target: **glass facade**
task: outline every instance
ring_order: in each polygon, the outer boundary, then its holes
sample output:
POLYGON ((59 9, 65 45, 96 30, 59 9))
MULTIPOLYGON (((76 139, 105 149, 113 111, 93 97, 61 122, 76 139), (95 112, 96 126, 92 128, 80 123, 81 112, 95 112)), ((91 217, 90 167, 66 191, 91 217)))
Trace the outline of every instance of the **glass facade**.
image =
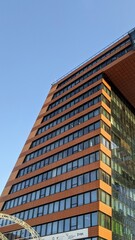
POLYGON ((112 198, 113 218, 112 222, 113 240, 131 240, 135 239, 135 115, 132 109, 122 97, 122 96, 118 94, 115 90, 112 90, 111 105, 111 125, 112 123, 111 132, 111 136, 112 140, 111 144, 112 156, 112 198))

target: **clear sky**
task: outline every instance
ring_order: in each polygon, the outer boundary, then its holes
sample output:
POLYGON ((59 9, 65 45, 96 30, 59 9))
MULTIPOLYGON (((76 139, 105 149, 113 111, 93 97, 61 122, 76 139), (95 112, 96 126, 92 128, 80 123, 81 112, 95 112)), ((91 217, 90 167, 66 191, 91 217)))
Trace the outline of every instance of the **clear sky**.
POLYGON ((0 92, 0 192, 1 192, 12 170, 24 144, 37 116, 51 86, 51 83, 81 63, 131 29, 135 27, 135 0, 41 0, 0 0, 0 92))

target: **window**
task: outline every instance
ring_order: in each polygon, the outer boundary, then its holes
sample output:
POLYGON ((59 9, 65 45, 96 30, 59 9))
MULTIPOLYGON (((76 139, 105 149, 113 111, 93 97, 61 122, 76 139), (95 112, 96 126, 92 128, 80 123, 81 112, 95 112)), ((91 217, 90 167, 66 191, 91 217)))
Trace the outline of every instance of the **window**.
POLYGON ((83 215, 80 216, 78 216, 78 224, 77 229, 82 229, 83 228, 84 220, 83 221, 84 217, 83 215))
POLYGON ((72 187, 76 187, 77 185, 77 177, 74 177, 72 180, 72 187))
POLYGON ((77 196, 73 196, 75 197, 72 197, 72 208, 77 206, 77 196))
POLYGON ((45 205, 44 208, 44 215, 48 214, 48 205, 45 205))
POLYGON ((66 201, 66 209, 72 208, 71 207, 71 198, 67 198, 66 201))
POLYGON ((84 199, 84 198, 83 194, 82 194, 78 196, 78 206, 79 206, 83 205, 84 199))
POLYGON ((54 234, 58 232, 57 228, 58 230, 58 221, 51 223, 53 224, 52 229, 52 234, 54 234))
POLYGON ((91 174, 91 181, 93 181, 97 180, 96 171, 92 171, 91 174))
POLYGON ((56 193, 60 192, 60 183, 59 183, 57 184, 56 185, 56 193))
POLYGON ((75 230, 77 226, 77 217, 72 217, 71 220, 71 230, 75 230))
POLYGON ((91 202, 93 202, 97 201, 97 190, 95 190, 91 192, 91 202))
POLYGON ((48 211, 49 214, 53 213, 53 203, 50 203, 49 206, 49 213, 48 211))
POLYGON ((65 206, 65 200, 61 200, 60 203, 60 211, 63 211, 65 207, 64 204, 65 206))
POLYGON ((91 226, 96 226, 97 224, 97 212, 95 212, 91 214, 91 219, 92 221, 91 226))
POLYGON ((86 214, 84 217, 84 226, 85 228, 91 226, 91 223, 90 214, 86 214))
POLYGON ((50 235, 51 235, 52 227, 52 223, 48 223, 47 226, 47 233, 45 234, 50 235))
POLYGON ((88 192, 84 194, 84 204, 86 204, 90 203, 90 192, 88 192))
POLYGON ((70 231, 70 219, 68 218, 69 219, 65 219, 64 231, 66 231, 64 232, 70 231))
POLYGON ((91 174, 87 173, 85 174, 84 175, 84 183, 89 183, 90 181, 90 175, 91 174))
POLYGON ((64 226, 64 220, 60 220, 58 223, 58 233, 59 233, 63 232, 64 226))
POLYGON ((59 210, 59 202, 58 201, 54 203, 54 212, 58 212, 59 210))

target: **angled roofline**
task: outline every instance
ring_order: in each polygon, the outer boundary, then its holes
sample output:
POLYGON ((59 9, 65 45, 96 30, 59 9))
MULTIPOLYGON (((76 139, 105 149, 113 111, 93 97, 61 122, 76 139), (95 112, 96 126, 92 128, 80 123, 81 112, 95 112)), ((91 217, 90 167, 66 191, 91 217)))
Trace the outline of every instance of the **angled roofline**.
POLYGON ((101 53, 106 50, 110 47, 112 46, 119 41, 123 39, 121 38, 125 38, 124 37, 129 35, 129 36, 132 42, 132 37, 134 32, 135 34, 135 28, 132 29, 121 36, 115 40, 99 51, 95 54, 91 56, 91 57, 84 61, 80 64, 78 65, 74 68, 65 74, 63 75, 59 78, 53 82, 52 81, 52 85, 56 84, 58 82, 63 79, 71 73, 78 69, 78 68, 82 66, 86 63, 91 60, 95 57, 99 55, 101 53))

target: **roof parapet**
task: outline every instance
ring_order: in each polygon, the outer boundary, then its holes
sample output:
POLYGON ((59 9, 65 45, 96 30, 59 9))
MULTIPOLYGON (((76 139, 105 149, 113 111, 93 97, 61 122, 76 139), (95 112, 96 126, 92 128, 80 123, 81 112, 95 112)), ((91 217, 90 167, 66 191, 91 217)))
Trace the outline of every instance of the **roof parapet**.
MULTIPOLYGON (((99 51, 95 54, 93 55, 89 58, 74 68, 68 72, 64 75, 59 78, 53 82, 52 83, 51 85, 53 85, 57 83, 58 82, 63 79, 71 73, 76 70, 84 64, 91 60, 95 57, 97 56, 105 50, 110 47, 118 41, 125 37, 127 35, 131 36, 130 35, 134 30, 135 32, 135 28, 132 29, 132 30, 124 34, 118 38, 108 45, 99 51)), ((131 40, 131 37, 130 38, 131 40)), ((134 47, 135 49, 135 46, 134 47)))

